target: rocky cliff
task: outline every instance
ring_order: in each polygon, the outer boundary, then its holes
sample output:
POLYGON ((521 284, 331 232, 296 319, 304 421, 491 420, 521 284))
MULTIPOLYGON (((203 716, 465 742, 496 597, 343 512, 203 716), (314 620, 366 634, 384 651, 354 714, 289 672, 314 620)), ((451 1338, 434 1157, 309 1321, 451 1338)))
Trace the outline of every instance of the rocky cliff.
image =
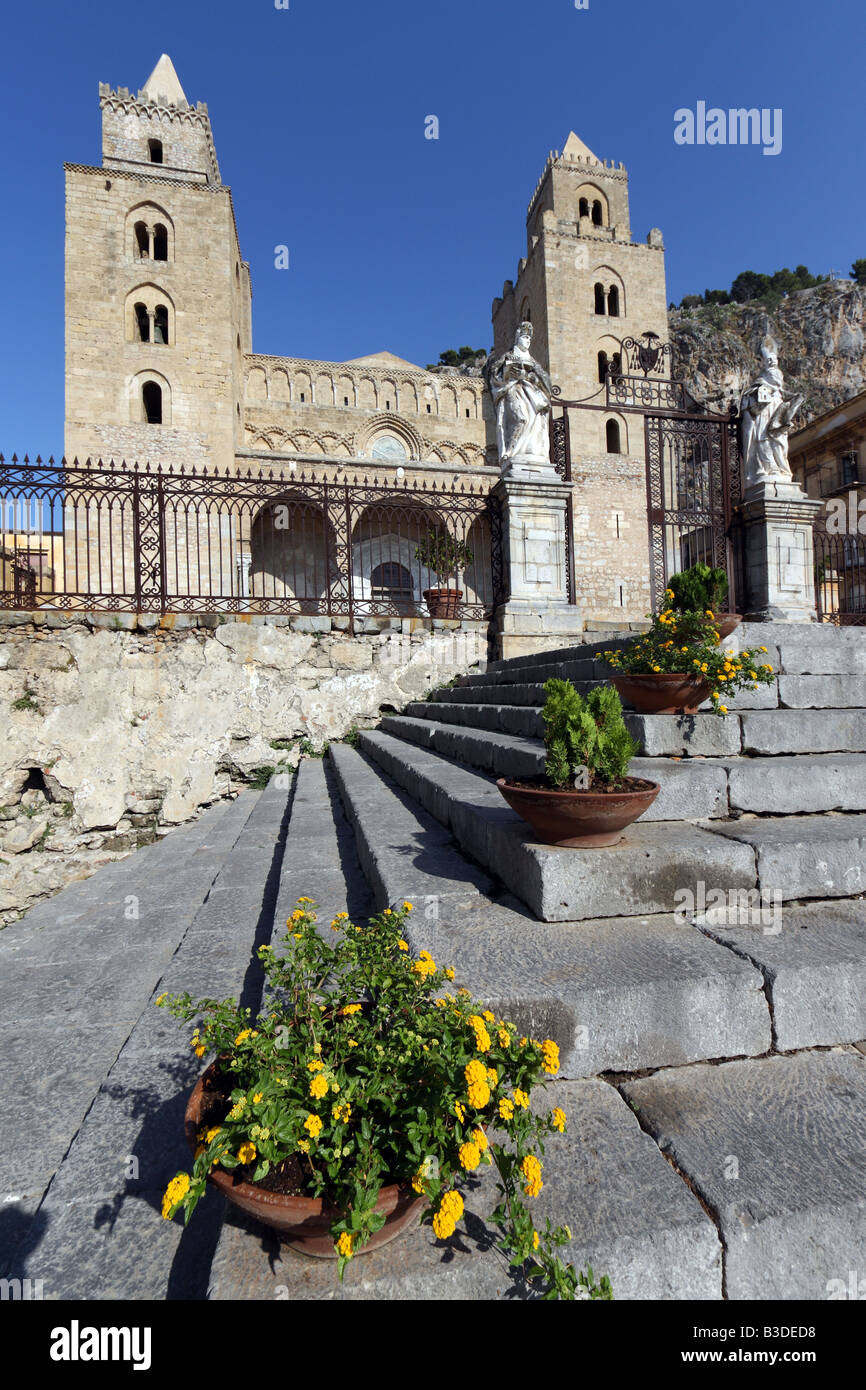
POLYGON ((677 365, 697 406, 724 412, 751 380, 758 364, 761 341, 769 326, 779 345, 779 363, 790 389, 797 388, 805 397, 797 422, 798 426, 866 389, 866 287, 842 279, 793 293, 770 311, 759 303, 702 306, 669 312, 670 339, 675 349, 677 365))

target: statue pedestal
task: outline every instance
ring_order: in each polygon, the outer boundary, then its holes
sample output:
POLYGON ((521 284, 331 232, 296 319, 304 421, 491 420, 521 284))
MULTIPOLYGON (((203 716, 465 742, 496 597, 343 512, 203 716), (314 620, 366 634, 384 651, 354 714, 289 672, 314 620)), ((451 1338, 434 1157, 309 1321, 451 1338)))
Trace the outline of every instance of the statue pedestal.
POLYGON ((764 480, 747 488, 741 511, 745 532, 746 587, 748 596, 747 620, 807 622, 816 620, 814 583, 813 526, 822 502, 808 498, 794 481, 764 480))
POLYGON ((507 599, 493 614, 497 630, 497 655, 500 660, 573 644, 583 631, 583 620, 579 609, 568 602, 567 504, 570 488, 554 474, 555 481, 518 480, 504 476, 491 491, 502 505, 502 537, 507 599))

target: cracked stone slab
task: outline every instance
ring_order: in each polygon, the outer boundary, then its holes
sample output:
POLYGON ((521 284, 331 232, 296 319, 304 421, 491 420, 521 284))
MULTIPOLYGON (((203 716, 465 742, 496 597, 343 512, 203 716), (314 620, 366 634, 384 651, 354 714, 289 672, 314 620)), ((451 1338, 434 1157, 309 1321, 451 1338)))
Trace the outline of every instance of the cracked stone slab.
POLYGON ((713 939, 733 949, 759 967, 767 982, 773 1011, 775 1044, 780 1051, 853 1042, 866 1035, 866 901, 860 900, 784 905, 778 913, 766 912, 767 921, 755 925, 722 927, 701 922, 700 929, 713 939))
POLYGON ((642 1124, 715 1214, 724 1245, 726 1291, 729 1299, 826 1300, 830 1279, 848 1279, 848 1271, 866 1268, 866 1060, 853 1052, 829 1051, 687 1067, 622 1084, 621 1092, 634 1106, 642 1124))
MULTIPOLYGON (((591 1264, 597 1278, 607 1273, 616 1299, 719 1299, 721 1295, 721 1250, 715 1227, 691 1192, 670 1167, 612 1087, 598 1081, 556 1082, 544 1092, 544 1105, 561 1105, 570 1120, 565 1135, 553 1135, 546 1145, 543 1191, 531 1206, 539 1220, 568 1225, 574 1238, 559 1253, 579 1269, 591 1264)), ((273 1234, 231 1211, 227 1216, 211 1275, 209 1298, 216 1300, 458 1300, 534 1296, 509 1272, 506 1259, 493 1248, 493 1233, 485 1221, 496 1200, 493 1170, 479 1169, 465 1191, 466 1214, 450 1241, 437 1241, 429 1225, 411 1231, 381 1250, 358 1256, 348 1265, 343 1285, 338 1284, 334 1263, 297 1255, 279 1244, 273 1234)))
POLYGON ((771 893, 777 889, 783 899, 856 896, 866 890, 866 814, 825 814, 756 818, 745 818, 732 824, 709 821, 704 824, 708 831, 753 847, 757 855, 758 886, 771 893))

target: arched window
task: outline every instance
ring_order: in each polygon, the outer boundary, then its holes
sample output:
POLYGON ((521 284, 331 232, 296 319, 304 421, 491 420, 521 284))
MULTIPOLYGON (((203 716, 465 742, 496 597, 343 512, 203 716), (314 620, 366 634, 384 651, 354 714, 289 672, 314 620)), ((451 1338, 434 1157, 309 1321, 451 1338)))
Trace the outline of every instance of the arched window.
POLYGON ((370 573, 371 598, 389 601, 412 601, 414 597, 412 577, 408 569, 398 562, 388 561, 376 566, 370 573))
POLYGON ((138 259, 149 259, 150 252, 149 231, 146 223, 140 221, 135 224, 134 229, 135 252, 138 259))
POLYGON ((162 224, 156 224, 153 230, 153 259, 159 261, 168 261, 168 235, 167 228, 162 224))
POLYGON ((594 287, 595 310, 595 314, 600 315, 605 315, 606 304, 604 286, 600 283, 596 283, 594 287))
POLYGON ((617 285, 612 285, 608 293, 607 306, 608 315, 612 317, 618 317, 620 312, 619 307, 619 293, 617 285))
POLYGON ((587 217, 590 215, 589 200, 585 197, 581 197, 579 200, 579 218, 587 217))
POLYGON ((135 335, 136 341, 146 343, 150 341, 150 321, 148 312, 146 307, 143 303, 139 302, 134 305, 134 311, 135 335))
POLYGON ((606 450, 608 453, 617 454, 621 453, 620 432, 620 427, 618 421, 611 419, 606 422, 606 450))
POLYGON ((603 226, 603 212, 600 200, 594 200, 592 206, 592 223, 596 226, 603 226))
POLYGON ((161 140, 151 138, 148 142, 148 149, 150 162, 157 164, 163 164, 163 144, 161 140))
POLYGON ((599 351, 598 356, 598 381, 603 384, 605 383, 608 369, 608 354, 604 351, 599 351))
POLYGON ((161 304, 156 306, 154 316, 154 331, 153 340, 155 343, 168 345, 169 339, 169 321, 168 310, 166 306, 161 304))
POLYGON ((142 401, 144 421, 149 424, 161 424, 163 417, 162 389, 157 382, 147 381, 142 386, 142 401))

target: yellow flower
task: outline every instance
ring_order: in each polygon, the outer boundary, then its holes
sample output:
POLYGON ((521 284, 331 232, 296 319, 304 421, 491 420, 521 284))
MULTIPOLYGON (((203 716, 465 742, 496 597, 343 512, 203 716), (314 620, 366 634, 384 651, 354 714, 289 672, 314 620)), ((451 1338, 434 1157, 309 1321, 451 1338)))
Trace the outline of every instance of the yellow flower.
POLYGON ((411 968, 412 972, 422 977, 434 974, 436 971, 436 966, 429 952, 421 950, 418 961, 414 962, 411 968))
POLYGON ((424 1193, 424 1185, 423 1180, 424 1176, 423 1169, 419 1168, 413 1176, 411 1181, 411 1185, 414 1191, 418 1194, 424 1193))
POLYGON ((727 715, 728 709, 725 705, 721 704, 718 707, 720 713, 727 715))
POLYGON ((499 1115, 501 1119, 508 1121, 512 1119, 514 1114, 514 1104, 510 1099, 504 1098, 499 1101, 499 1115))
POLYGON ((532 1243, 533 1251, 537 1251, 539 1247, 540 1241, 539 1234, 537 1230, 533 1230, 532 1243))
POLYGON ((471 1084, 468 1090, 468 1095, 469 1103, 477 1110, 481 1110, 485 1108, 490 1100, 490 1090, 487 1082, 478 1082, 471 1084))
POLYGON ((761 646, 757 648, 757 650, 762 653, 767 653, 768 649, 766 646, 761 646))
POLYGON ((389 916, 393 915, 392 910, 389 908, 384 910, 383 915, 385 916, 389 916))
POLYGON ((251 1029, 245 1029, 237 1035, 234 1041, 234 1045, 237 1046, 241 1045, 247 1038, 251 1036, 251 1029))
POLYGON ((204 1056, 206 1050, 203 1045, 198 1045, 200 1046, 195 1047, 195 1055, 200 1058, 204 1056))
POLYGON ((353 1039, 348 1039, 348 1048, 356 1048, 358 1045, 357 1041, 353 1039))
POLYGON ((313 1058, 307 1065, 308 1071, 315 1072, 324 1069, 324 1063, 318 1058, 313 1058))
POLYGON ((341 1011, 343 1016, 351 1016, 360 1012, 362 1007, 361 1004, 356 1003, 345 1006, 341 1011))
POLYGON ((560 1062, 559 1049, 556 1043, 549 1039, 544 1042, 542 1047, 543 1057, 543 1070, 548 1074, 553 1075, 559 1070, 560 1062))
POLYGON ((761 669, 772 672, 772 667, 769 663, 765 663, 761 665, 761 669))
POLYGON ((310 1096, 318 1100, 327 1094, 329 1087, 327 1079, 322 1074, 316 1074, 312 1079, 310 1083, 310 1096))
POLYGON ((465 1121, 465 1110, 460 1101, 456 1101, 454 1105, 454 1112, 461 1124, 465 1121))
POLYGON ((660 666, 658 665, 653 665, 652 669, 654 673, 655 672, 659 672, 660 670, 660 666))
POLYGON ((458 1155, 461 1166, 467 1171, 472 1171, 479 1166, 480 1160, 480 1150, 474 1143, 466 1142, 460 1146, 458 1155))
POLYGON ((714 612, 708 609, 705 610, 705 614, 709 619, 714 619, 714 612))
POLYGON ((209 1146, 217 1135, 221 1133, 221 1126, 214 1126, 206 1131, 205 1136, 205 1143, 209 1146))
POLYGON ((521 1164, 521 1170, 526 1180, 523 1191, 530 1197, 538 1196, 543 1186, 541 1178, 542 1165, 535 1155, 526 1155, 521 1164))
POLYGON ((263 1093, 259 1092, 255 1092, 253 1098, 253 1103, 257 1104, 261 1102, 263 1098, 263 1093))
POLYGON ((440 1239, 447 1239, 454 1234, 456 1227, 456 1223, 450 1215, 441 1210, 433 1216, 432 1224, 435 1235, 440 1239))
POLYGON ((439 1209, 433 1219, 433 1229, 438 1238, 447 1239, 453 1234, 456 1227, 456 1222, 461 1219, 464 1211, 464 1204, 461 1195, 457 1192, 452 1190, 445 1193, 441 1200, 439 1209))
POLYGON ((483 1130, 476 1128, 472 1133, 471 1138, 471 1142, 483 1153, 489 1147, 487 1138, 483 1130))
POLYGON ((351 1258, 353 1254, 353 1236, 347 1232, 343 1232, 339 1237, 337 1244, 337 1249, 340 1255, 346 1258, 351 1258))
POLYGON ((181 1202, 188 1192, 190 1187, 190 1179, 186 1173, 178 1173, 169 1183, 163 1198, 162 1207, 162 1215, 164 1219, 170 1219, 173 1209, 181 1202))
POLYGON ((250 1142, 246 1142, 238 1149, 238 1158, 241 1163, 245 1165, 251 1163, 256 1156, 256 1146, 250 1142))
POLYGON ((317 1137, 320 1133, 323 1127, 323 1123, 320 1117, 314 1114, 309 1114, 304 1123, 304 1127, 313 1138, 317 1137))
POLYGON ((522 1089, 516 1089, 513 1097, 515 1105, 521 1108, 528 1108, 529 1100, 528 1096, 522 1089))
POLYGON ((397 944, 399 949, 404 952, 409 950, 409 946, 407 942, 403 939, 399 939, 397 944))
POLYGON ((553 1109, 550 1117, 553 1127, 561 1133, 565 1133, 566 1119, 566 1114, 561 1108, 557 1107, 553 1109))
POLYGON ((407 900, 403 902, 403 907, 405 911, 410 912, 414 910, 413 904, 407 900))
POLYGON ((506 1048, 510 1046, 511 1039, 509 1034, 505 1028, 500 1028, 498 1032, 498 1040, 501 1047, 506 1048))
POLYGON ((495 1023, 495 1015, 489 1010, 485 1010, 482 1016, 486 1022, 491 1023, 495 1023))
POLYGON ((298 1149, 305 1153, 309 1153, 310 1148, 308 1140, 302 1139, 298 1141, 298 1149))
POLYGON ((312 899, 306 896, 301 896, 297 901, 298 904, 305 903, 312 903, 313 901, 312 899))
POLYGON ((247 1104, 246 1097, 241 1097, 239 1101, 232 1107, 228 1113, 228 1119, 233 1120, 239 1119, 242 1116, 247 1104))
POLYGON ((332 1106, 332 1117, 339 1122, 348 1122, 352 1114, 351 1106, 347 1103, 340 1105, 339 1103, 332 1106))
POLYGON ((449 967, 444 972, 447 978, 453 981, 455 977, 455 972, 453 968, 449 967))

